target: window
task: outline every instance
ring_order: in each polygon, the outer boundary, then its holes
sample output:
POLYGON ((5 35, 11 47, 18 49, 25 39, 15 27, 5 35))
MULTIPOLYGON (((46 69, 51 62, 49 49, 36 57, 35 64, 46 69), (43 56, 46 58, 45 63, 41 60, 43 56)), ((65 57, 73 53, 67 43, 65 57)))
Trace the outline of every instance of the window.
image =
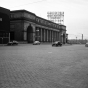
POLYGON ((2 37, 2 33, 0 33, 0 37, 2 37))

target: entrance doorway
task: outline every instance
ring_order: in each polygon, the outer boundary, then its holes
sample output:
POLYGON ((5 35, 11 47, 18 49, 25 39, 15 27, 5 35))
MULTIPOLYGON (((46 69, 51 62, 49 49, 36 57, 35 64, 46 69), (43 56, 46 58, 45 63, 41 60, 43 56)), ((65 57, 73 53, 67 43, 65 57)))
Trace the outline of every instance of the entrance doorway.
POLYGON ((31 25, 29 27, 28 25, 27 32, 27 41, 28 43, 32 43, 33 41, 33 29, 31 25))

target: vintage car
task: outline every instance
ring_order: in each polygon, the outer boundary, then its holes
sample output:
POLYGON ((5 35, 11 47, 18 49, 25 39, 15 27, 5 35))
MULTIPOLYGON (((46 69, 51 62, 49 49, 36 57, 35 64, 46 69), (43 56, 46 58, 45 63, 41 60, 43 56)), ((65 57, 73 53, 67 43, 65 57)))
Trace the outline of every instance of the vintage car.
POLYGON ((7 45, 18 45, 18 42, 14 40, 9 42, 8 41, 7 45))
POLYGON ((40 42, 39 41, 35 41, 34 40, 33 45, 40 45, 40 42))
POLYGON ((59 41, 54 41, 56 42, 52 43, 52 46, 62 46, 62 43, 59 41))
POLYGON ((85 45, 85 47, 88 47, 88 41, 85 45))

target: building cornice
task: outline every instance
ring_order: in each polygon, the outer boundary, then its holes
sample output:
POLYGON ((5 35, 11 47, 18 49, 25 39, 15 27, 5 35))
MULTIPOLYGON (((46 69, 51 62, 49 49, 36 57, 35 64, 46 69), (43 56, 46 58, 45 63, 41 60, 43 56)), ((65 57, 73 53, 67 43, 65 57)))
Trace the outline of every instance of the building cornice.
POLYGON ((59 30, 59 29, 62 30, 66 30, 66 26, 64 25, 60 25, 58 24, 45 19, 35 15, 35 14, 30 12, 26 10, 14 10, 16 11, 11 11, 10 15, 11 13, 11 21, 14 20, 25 20, 33 22, 39 25, 40 25, 52 28, 59 30))

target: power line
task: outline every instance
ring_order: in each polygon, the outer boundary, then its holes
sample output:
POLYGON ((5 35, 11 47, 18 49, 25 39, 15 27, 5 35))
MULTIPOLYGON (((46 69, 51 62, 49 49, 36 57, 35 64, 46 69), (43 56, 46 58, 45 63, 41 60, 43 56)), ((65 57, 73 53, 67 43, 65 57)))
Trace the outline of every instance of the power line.
POLYGON ((31 2, 21 5, 19 5, 12 7, 11 8, 23 6, 31 4, 33 4, 46 1, 47 0, 40 0, 38 1, 33 2, 29 3, 31 2))

